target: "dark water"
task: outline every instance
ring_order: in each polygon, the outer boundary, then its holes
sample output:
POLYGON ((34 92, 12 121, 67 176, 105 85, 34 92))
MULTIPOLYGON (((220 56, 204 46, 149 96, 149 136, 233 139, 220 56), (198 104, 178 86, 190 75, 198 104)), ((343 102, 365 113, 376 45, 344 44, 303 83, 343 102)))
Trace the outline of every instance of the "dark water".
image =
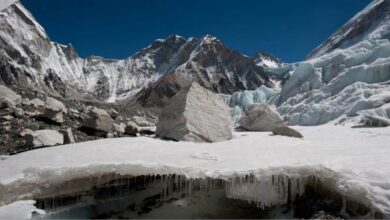
MULTIPOLYGON (((229 181, 220 179, 187 179, 183 176, 171 175, 147 176, 111 178, 103 183, 96 184, 89 181, 83 183, 89 187, 76 191, 80 185, 80 181, 72 185, 66 184, 67 190, 60 186, 54 195, 35 198, 37 208, 44 209, 48 214, 44 216, 34 216, 40 219, 157 219, 245 219, 298 218, 310 218, 341 217, 348 218, 362 216, 368 216, 371 210, 357 203, 347 201, 338 194, 332 191, 324 184, 314 178, 308 178, 305 184, 305 191, 303 195, 293 195, 290 190, 292 180, 288 179, 286 194, 288 194, 286 203, 282 205, 267 207, 245 200, 228 198, 229 181), (322 215, 318 216, 318 213, 325 213, 329 216, 322 215), (60 191, 68 192, 62 194, 60 191), (340 212, 349 213, 345 215, 340 212), (69 187, 74 190, 69 191, 69 187)), ((249 175, 239 180, 244 188, 256 180, 249 175)), ((255 194, 261 189, 253 188, 255 194)))
POLYGON ((113 181, 86 191, 53 197, 37 198, 37 207, 46 210, 48 214, 44 216, 36 216, 36 218, 51 219, 106 219, 110 218, 121 219, 130 219, 134 218, 141 219, 166 218, 182 218, 235 219, 253 219, 283 217, 281 218, 291 217, 291 210, 284 207, 278 207, 267 210, 263 210, 256 204, 243 200, 228 198, 226 195, 226 182, 222 180, 215 180, 211 182, 199 181, 186 181, 179 183, 174 181, 161 178, 153 179, 148 179, 144 177, 113 181))

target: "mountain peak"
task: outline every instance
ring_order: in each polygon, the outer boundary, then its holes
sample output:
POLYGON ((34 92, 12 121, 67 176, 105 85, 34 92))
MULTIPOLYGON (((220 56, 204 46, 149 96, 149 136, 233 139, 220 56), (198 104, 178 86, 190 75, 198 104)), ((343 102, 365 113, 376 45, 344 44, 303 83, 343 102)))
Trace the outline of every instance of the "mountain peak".
POLYGON ((219 42, 219 40, 215 37, 211 35, 207 34, 202 38, 201 42, 202 40, 202 43, 206 43, 208 44, 214 42, 219 42))
POLYGON ((255 65, 260 66, 270 68, 276 68, 280 67, 284 65, 284 63, 281 59, 276 57, 270 53, 268 52, 262 51, 258 51, 253 57, 252 55, 252 60, 257 64, 255 65))

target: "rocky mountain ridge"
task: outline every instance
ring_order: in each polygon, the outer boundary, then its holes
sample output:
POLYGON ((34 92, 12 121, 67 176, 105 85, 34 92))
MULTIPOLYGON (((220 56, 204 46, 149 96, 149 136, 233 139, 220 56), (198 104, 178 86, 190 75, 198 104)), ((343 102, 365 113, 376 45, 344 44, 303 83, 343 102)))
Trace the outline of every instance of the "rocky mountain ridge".
POLYGON ((187 39, 173 34, 166 39, 159 39, 129 58, 122 60, 115 60, 94 56, 83 59, 77 53, 76 49, 71 45, 62 45, 51 41, 44 30, 29 12, 20 2, 16 3, 2 10, 0 17, 0 66, 2 83, 10 86, 15 85, 20 87, 47 92, 52 95, 69 99, 83 99, 112 102, 129 98, 133 96, 138 92, 156 82, 163 76, 169 74, 173 75, 179 72, 183 75, 195 75, 205 85, 217 92, 230 93, 247 89, 255 89, 254 84, 272 86, 262 67, 256 67, 250 58, 245 57, 239 53, 229 49, 217 39, 208 35, 201 39, 191 38, 187 39), (218 56, 218 60, 209 61, 210 56, 218 56), (240 69, 238 75, 234 71, 237 65, 240 69), (228 53, 227 56, 221 53, 228 53))

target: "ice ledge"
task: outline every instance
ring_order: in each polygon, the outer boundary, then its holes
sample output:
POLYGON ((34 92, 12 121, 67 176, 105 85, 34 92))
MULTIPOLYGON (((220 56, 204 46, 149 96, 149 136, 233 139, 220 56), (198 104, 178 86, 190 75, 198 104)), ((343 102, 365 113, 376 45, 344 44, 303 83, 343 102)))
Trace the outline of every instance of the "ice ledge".
POLYGON ((390 135, 390 130, 386 128, 370 128, 352 129, 346 126, 333 126, 329 125, 313 127, 293 127, 304 135, 304 140, 278 136, 272 136, 268 133, 236 133, 234 139, 229 141, 210 144, 199 144, 183 142, 173 142, 144 137, 108 139, 36 150, 8 157, 0 162, 0 200, 10 202, 15 201, 16 197, 32 195, 33 189, 40 190, 37 186, 48 185, 54 185, 67 180, 102 175, 108 173, 116 173, 122 175, 138 175, 171 174, 183 175, 190 178, 230 178, 238 175, 253 174, 260 179, 283 173, 292 177, 296 176, 315 175, 320 179, 330 182, 340 193, 364 204, 369 205, 387 215, 390 215, 390 169, 388 162, 390 135), (205 160, 193 156, 201 153, 211 155, 218 160, 205 160))

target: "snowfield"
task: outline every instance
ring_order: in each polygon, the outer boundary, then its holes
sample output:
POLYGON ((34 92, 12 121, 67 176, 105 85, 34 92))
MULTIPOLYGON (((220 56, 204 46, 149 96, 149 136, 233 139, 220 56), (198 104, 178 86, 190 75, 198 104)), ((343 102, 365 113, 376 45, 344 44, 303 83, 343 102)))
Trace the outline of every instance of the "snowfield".
MULTIPOLYGON (((285 174, 290 176, 315 175, 322 180, 330 181, 333 188, 344 196, 381 212, 388 216, 390 212, 390 128, 352 128, 345 126, 324 125, 316 127, 294 127, 304 135, 305 139, 300 139, 278 136, 272 136, 269 132, 235 133, 235 138, 229 141, 210 144, 165 141, 146 137, 110 139, 40 149, 8 157, 0 161, 0 201, 7 199, 6 192, 17 192, 18 187, 24 184, 37 184, 48 185, 52 182, 69 180, 82 176, 98 175, 107 172, 132 175, 153 174, 179 174, 194 178, 210 177, 221 178, 243 174, 253 174, 258 178, 265 178, 271 175, 285 174)), ((25 194, 14 200, 25 199, 25 194)))

